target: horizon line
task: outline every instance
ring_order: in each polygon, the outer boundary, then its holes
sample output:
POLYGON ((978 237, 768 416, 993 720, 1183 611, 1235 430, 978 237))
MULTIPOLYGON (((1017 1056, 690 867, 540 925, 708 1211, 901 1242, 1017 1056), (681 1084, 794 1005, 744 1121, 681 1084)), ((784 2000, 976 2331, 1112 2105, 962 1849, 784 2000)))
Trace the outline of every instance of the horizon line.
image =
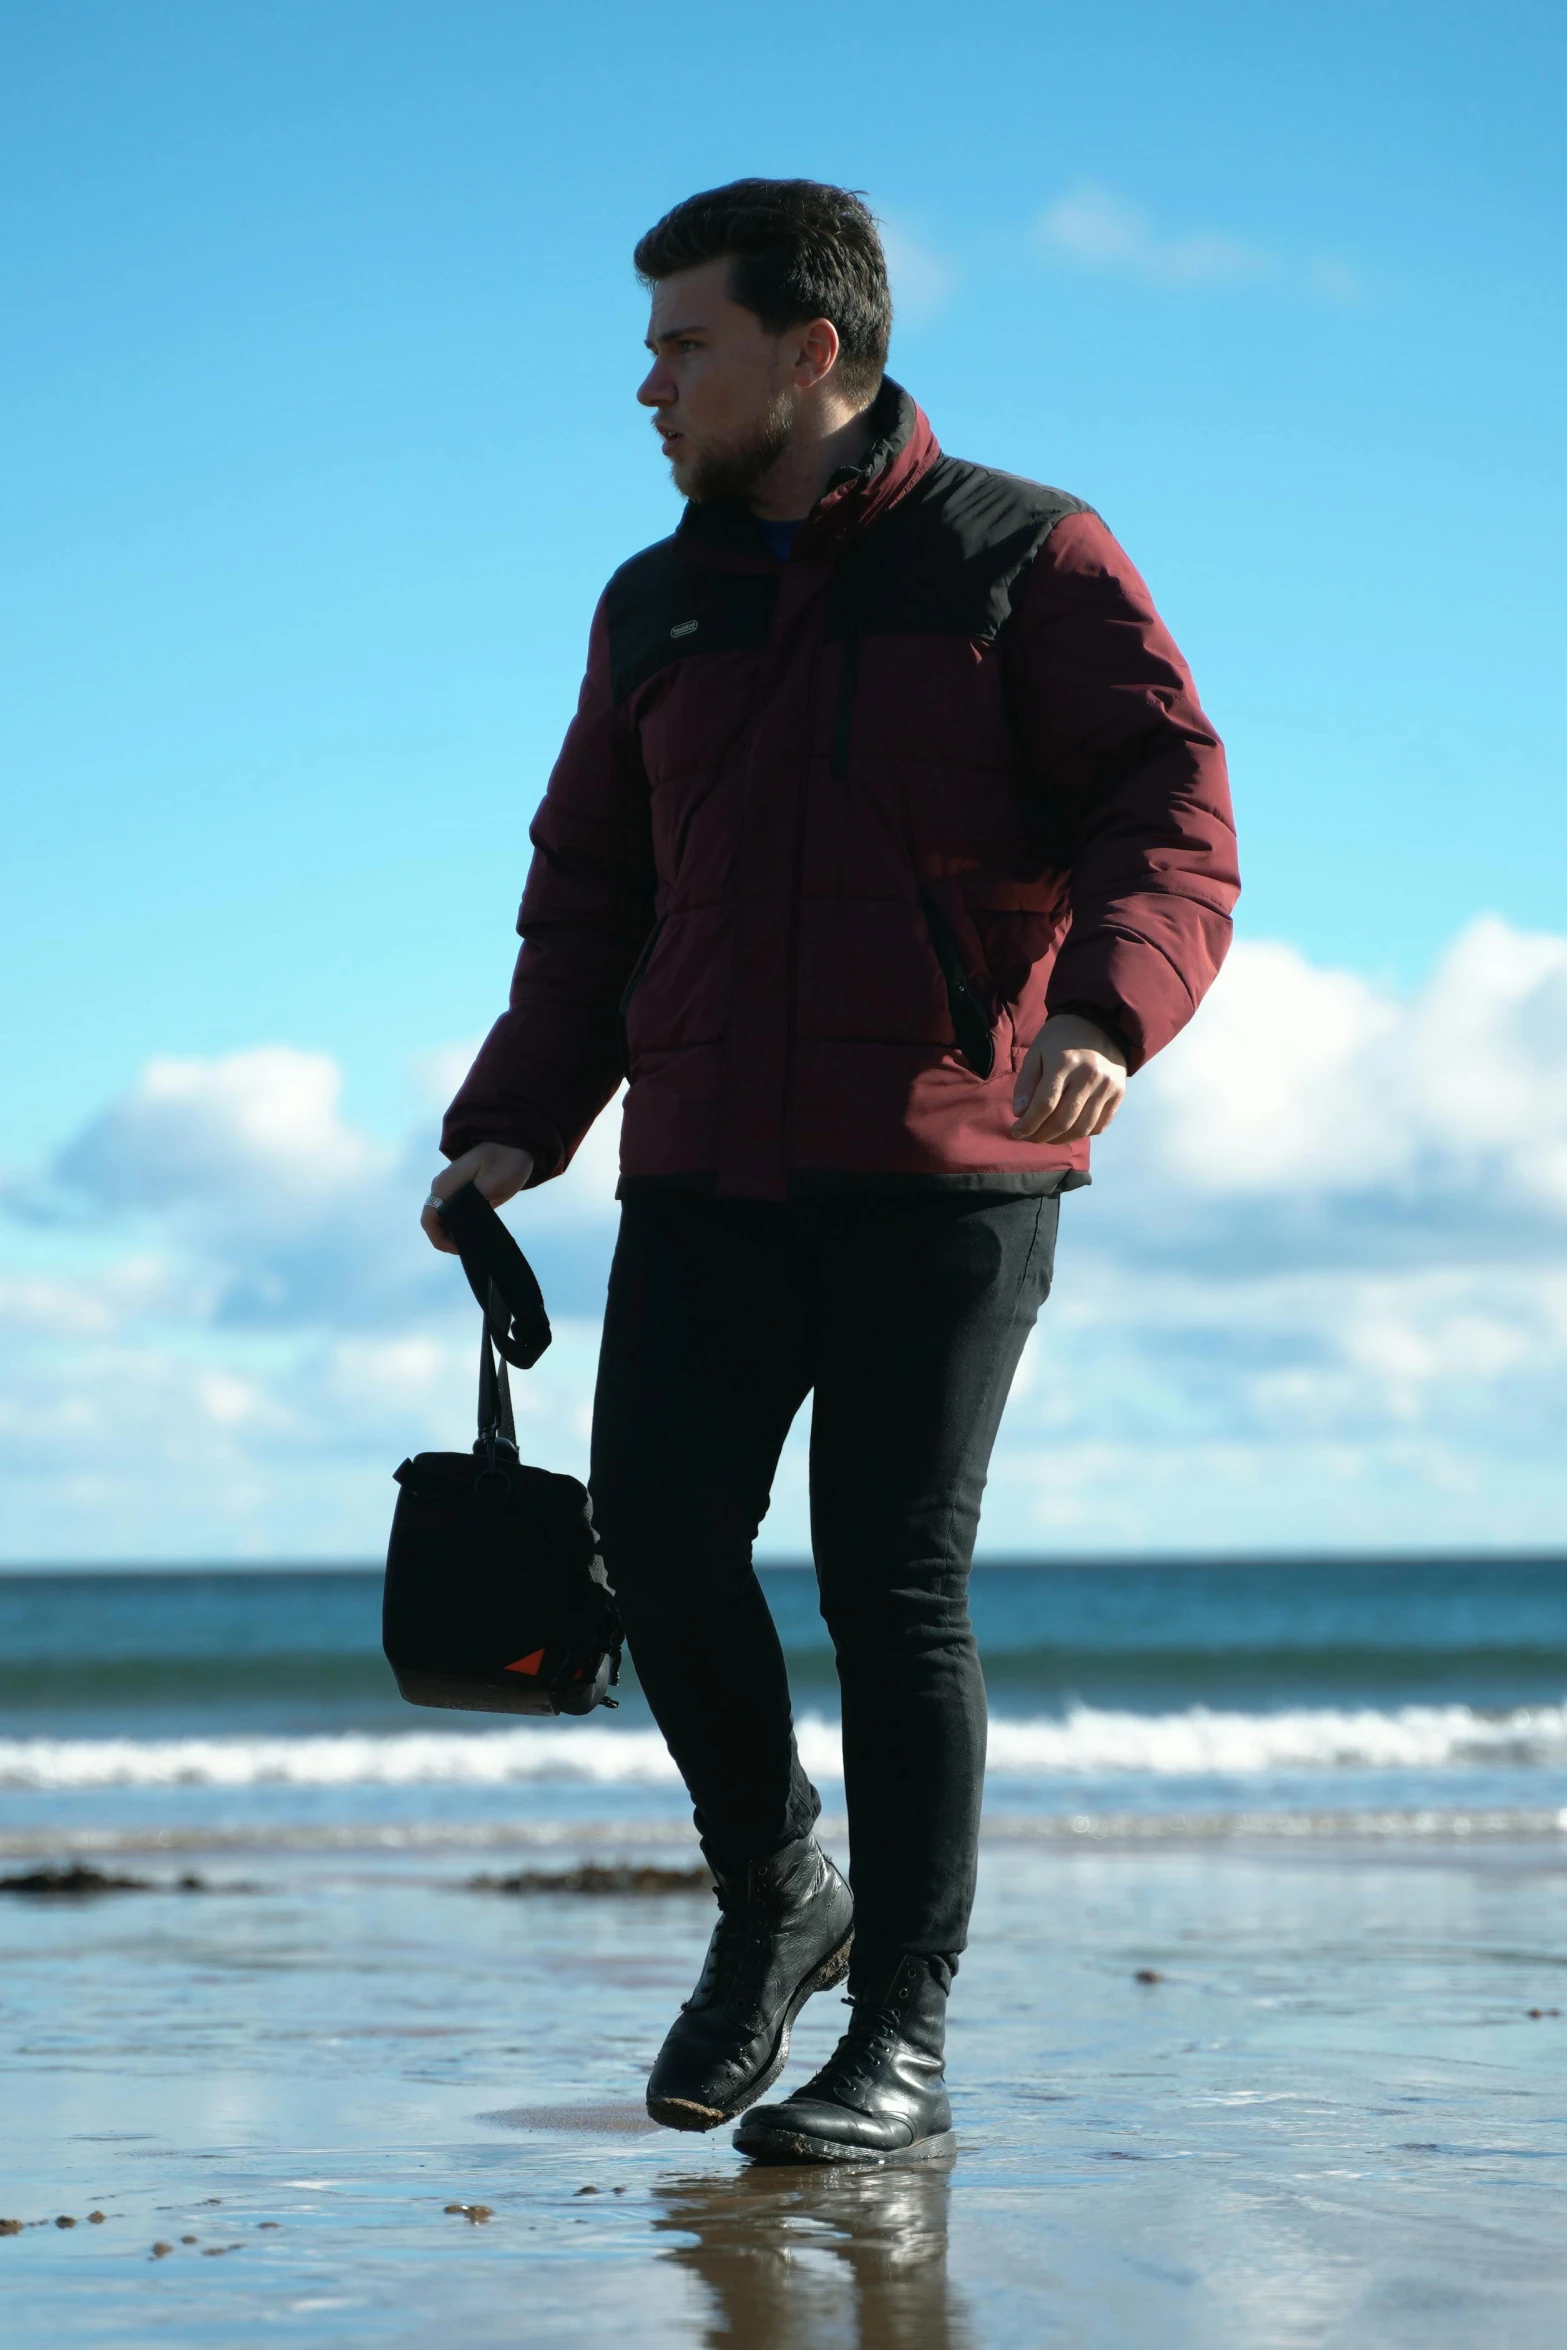
MULTIPOLYGON (((1183 1568, 1252 1569, 1331 1567, 1567 1566, 1567 1547, 1539 1547, 1508 1549, 1391 1547, 1379 1549, 1129 1552, 1044 1555, 1011 1551, 975 1559, 973 1569, 1052 1571, 1183 1568)), ((253 1559, 0 1561, 0 1581, 70 1576, 323 1575, 382 1576, 385 1564, 375 1559, 253 1559)), ((756 1558, 755 1566, 762 1571, 813 1572, 815 1563, 806 1555, 756 1558)))

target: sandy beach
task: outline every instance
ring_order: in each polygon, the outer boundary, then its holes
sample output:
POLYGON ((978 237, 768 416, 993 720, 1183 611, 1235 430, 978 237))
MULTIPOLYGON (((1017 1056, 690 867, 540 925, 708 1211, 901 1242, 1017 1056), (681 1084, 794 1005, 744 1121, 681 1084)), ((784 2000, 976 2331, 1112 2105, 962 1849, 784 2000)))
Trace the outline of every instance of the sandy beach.
MULTIPOLYGON (((1190 2342, 1203 2350, 1560 2343, 1567 2316, 1559 2199, 1567 2175, 1560 1864, 1553 1844, 1450 1838, 1290 1847, 1243 1837, 1188 1847, 1100 1837, 1085 1851, 996 1836, 987 1843, 978 1936, 953 2002, 957 2160, 935 2173, 752 2173, 726 2143, 651 2130, 640 2108, 641 2075, 708 1930, 706 1896, 510 1895, 470 1890, 473 1858, 121 1853, 113 1866, 170 1887, 196 1857, 209 1890, 5 1898, 0 2215, 28 2223, 0 2246, 7 2340, 41 2345, 595 2341, 629 2328, 639 2345, 741 2344, 760 2350, 1011 2350, 1054 2341, 1121 2350, 1190 2342)), ((842 2010, 826 1997, 805 2013, 789 2078, 800 2079, 829 2044, 842 2010)), ((561 1866, 560 1836, 544 1855, 519 1840, 506 1865, 561 1866)))

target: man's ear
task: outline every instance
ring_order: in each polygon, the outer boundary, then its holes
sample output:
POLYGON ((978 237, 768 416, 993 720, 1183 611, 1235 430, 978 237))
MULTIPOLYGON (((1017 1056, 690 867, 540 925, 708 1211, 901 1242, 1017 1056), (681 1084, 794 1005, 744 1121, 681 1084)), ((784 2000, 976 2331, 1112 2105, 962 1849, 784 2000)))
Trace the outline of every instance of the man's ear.
POLYGON ((801 389, 810 388, 823 380, 836 365, 841 347, 837 328, 827 318, 816 318, 799 330, 794 368, 797 383, 801 389))

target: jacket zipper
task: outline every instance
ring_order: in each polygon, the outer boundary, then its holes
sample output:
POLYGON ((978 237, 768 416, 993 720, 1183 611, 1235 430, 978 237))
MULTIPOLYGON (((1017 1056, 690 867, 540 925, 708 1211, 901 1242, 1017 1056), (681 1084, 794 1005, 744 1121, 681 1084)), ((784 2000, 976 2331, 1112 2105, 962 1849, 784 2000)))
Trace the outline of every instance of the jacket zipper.
POLYGON ((955 1037, 961 1056, 981 1078, 988 1079, 994 1070, 995 1044, 988 1012, 968 977, 955 931, 935 900, 926 892, 921 892, 920 902, 927 922, 932 947, 943 975, 955 1037))
POLYGON ((620 999, 617 1012, 617 1031, 622 1074, 629 1082, 631 1074, 628 1023, 632 1000, 645 975, 663 927, 666 917, 659 917, 655 922, 636 960, 620 999))
MULTIPOLYGON (((810 788, 809 761, 798 779, 793 845, 789 923, 785 1039, 781 1131, 783 1166, 786 1184, 792 1150, 795 1115, 794 1093, 799 1019, 799 978, 801 907, 810 788)), ((836 774, 837 737, 841 726, 844 694, 843 675, 840 671, 838 712, 835 716, 832 768, 836 774)), ((813 705, 822 643, 819 638, 812 654, 811 701, 813 705)))

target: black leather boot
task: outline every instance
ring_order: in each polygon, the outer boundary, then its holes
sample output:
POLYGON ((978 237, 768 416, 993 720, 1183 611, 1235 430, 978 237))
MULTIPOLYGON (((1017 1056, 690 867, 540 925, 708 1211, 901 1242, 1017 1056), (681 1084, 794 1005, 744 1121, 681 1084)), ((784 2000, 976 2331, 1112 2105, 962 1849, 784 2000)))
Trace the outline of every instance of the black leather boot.
POLYGON ((807 1837, 739 1873, 716 1873, 720 1914, 697 1985, 663 2044, 649 2079, 646 2108, 655 2122, 684 2131, 708 2131, 743 2111, 773 2083, 787 2061, 792 2023, 808 1997, 844 1978, 852 1940, 853 1904, 848 1884, 813 1839, 807 1837))
POLYGON ((876 1991, 853 1993, 854 2020, 827 2064, 810 2082, 780 2103, 754 2109, 735 2134, 736 2149, 763 2163, 908 2163, 936 2159, 954 2150, 955 2138, 943 2076, 945 1992, 922 1957, 905 1956, 876 1991))

